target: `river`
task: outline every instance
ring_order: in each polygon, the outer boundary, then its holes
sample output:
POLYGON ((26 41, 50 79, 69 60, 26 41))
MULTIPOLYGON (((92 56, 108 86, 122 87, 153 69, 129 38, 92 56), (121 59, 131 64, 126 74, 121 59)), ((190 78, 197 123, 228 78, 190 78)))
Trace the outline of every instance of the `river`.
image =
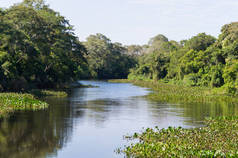
POLYGON ((199 127, 203 126, 203 122, 206 117, 233 114, 238 114, 238 107, 235 105, 226 105, 226 103, 214 104, 190 104, 190 105, 162 103, 148 100, 145 96, 152 92, 150 89, 135 86, 129 83, 109 83, 105 81, 79 81, 84 84, 98 86, 94 88, 76 88, 72 90, 72 94, 67 98, 59 98, 49 97, 44 99, 50 104, 49 109, 43 111, 29 112, 18 112, 0 123, 0 157, 3 158, 92 158, 121 158, 124 156, 115 154, 114 150, 127 144, 123 137, 125 135, 132 134, 143 130, 143 128, 158 126, 160 128, 166 128, 170 126, 189 128, 199 127))

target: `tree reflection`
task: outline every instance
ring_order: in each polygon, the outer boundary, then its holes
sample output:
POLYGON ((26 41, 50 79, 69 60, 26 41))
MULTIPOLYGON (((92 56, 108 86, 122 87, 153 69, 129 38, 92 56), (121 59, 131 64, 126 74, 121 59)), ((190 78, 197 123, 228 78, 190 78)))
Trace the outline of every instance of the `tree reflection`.
POLYGON ((45 157, 49 154, 56 154, 57 150, 62 148, 69 140, 72 133, 73 116, 71 117, 72 113, 72 109, 65 100, 53 99, 53 98, 46 101, 51 105, 49 109, 45 111, 34 112, 18 113, 15 114, 9 118, 5 119, 0 122, 0 157, 13 158, 32 158, 45 157))
POLYGON ((238 106, 232 103, 226 102, 221 102, 199 103, 181 103, 172 101, 169 103, 165 103, 157 102, 149 100, 149 109, 153 115, 153 120, 160 120, 167 117, 173 113, 175 114, 173 115, 177 115, 180 117, 185 118, 184 122, 188 125, 192 126, 196 126, 203 125, 203 121, 207 118, 209 117, 226 116, 237 116, 238 114, 238 106))

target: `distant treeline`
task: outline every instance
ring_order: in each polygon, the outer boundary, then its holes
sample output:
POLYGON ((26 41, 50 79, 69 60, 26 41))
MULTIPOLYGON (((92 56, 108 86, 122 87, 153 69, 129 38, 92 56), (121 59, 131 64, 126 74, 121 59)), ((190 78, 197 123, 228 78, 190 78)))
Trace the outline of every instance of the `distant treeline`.
POLYGON ((189 39, 178 42, 174 41, 169 41, 164 35, 158 35, 151 39, 147 45, 137 47, 135 51, 140 53, 137 66, 133 69, 129 75, 129 79, 150 80, 160 80, 166 82, 191 86, 204 86, 213 88, 216 87, 221 87, 220 89, 222 93, 236 93, 238 86, 238 23, 232 23, 222 27, 221 33, 217 39, 204 33, 201 33, 189 39))
POLYGON ((79 79, 105 79, 126 78, 140 80, 160 80, 177 84, 192 86, 221 87, 221 89, 229 93, 235 93, 238 88, 238 23, 233 23, 223 26, 222 31, 218 38, 202 33, 195 36, 190 39, 178 42, 174 41, 170 41, 163 35, 158 35, 150 39, 148 44, 142 46, 138 45, 134 45, 124 46, 119 43, 113 43, 106 36, 99 34, 89 36, 85 42, 80 42, 73 32, 73 27, 66 18, 53 10, 41 0, 24 0, 23 2, 14 5, 7 9, 0 9, 0 91, 18 91, 36 88, 56 88, 79 79))

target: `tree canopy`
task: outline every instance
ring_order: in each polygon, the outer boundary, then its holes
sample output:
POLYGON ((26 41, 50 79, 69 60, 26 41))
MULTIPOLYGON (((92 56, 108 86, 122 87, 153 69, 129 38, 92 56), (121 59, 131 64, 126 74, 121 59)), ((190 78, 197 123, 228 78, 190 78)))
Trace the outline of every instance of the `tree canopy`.
POLYGON ((23 90, 31 87, 40 88, 57 87, 65 83, 84 77, 87 70, 87 63, 84 57, 85 49, 73 32, 73 28, 69 23, 67 19, 48 7, 42 0, 26 0, 23 2, 15 5, 7 9, 1 11, 0 18, 0 74, 1 78, 0 83, 2 90, 23 90))
POLYGON ((158 35, 150 40, 144 54, 139 57, 139 64, 133 69, 129 75, 129 79, 156 80, 161 80, 165 82, 170 82, 178 84, 183 84, 193 86, 220 87, 229 93, 237 93, 238 87, 237 81, 238 75, 237 67, 238 51, 238 22, 228 24, 222 27, 221 32, 218 39, 210 35, 203 33, 201 33, 187 40, 183 40, 179 42, 169 41, 164 35, 158 35))
POLYGON ((129 69, 133 67, 135 63, 135 62, 134 58, 126 53, 127 52, 126 48, 121 45, 123 44, 117 43, 113 43, 105 36, 101 34, 97 34, 95 35, 90 35, 87 39, 87 40, 84 44, 87 50, 87 53, 86 58, 88 62, 91 75, 92 78, 105 79, 122 78, 126 78, 129 73, 129 69))

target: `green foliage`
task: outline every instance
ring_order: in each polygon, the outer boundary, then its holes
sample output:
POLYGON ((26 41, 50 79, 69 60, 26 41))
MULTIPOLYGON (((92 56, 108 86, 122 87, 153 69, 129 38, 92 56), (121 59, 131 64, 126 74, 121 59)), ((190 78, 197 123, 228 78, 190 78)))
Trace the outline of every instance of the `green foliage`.
POLYGON ((221 31, 223 32, 219 35, 219 38, 217 42, 217 45, 220 47, 226 47, 232 44, 236 41, 237 43, 238 37, 238 22, 234 22, 223 26, 221 31))
POLYGON ((87 50, 87 53, 86 58, 88 62, 91 75, 92 78, 103 79, 124 78, 126 78, 129 73, 129 69, 133 67, 134 66, 136 61, 135 61, 134 57, 127 54, 126 53, 127 50, 119 43, 113 43, 105 36, 101 34, 95 34, 97 35, 92 35, 88 37, 86 42, 84 44, 87 50))
POLYGON ((85 49, 74 34, 72 27, 66 19, 57 12, 49 8, 49 6, 45 4, 43 0, 26 0, 3 11, 0 15, 0 78, 1 76, 0 84, 3 88, 4 91, 23 91, 32 88, 52 88, 59 87, 68 82, 87 77, 88 75, 88 66, 84 57, 85 49))
MULTIPOLYGON (((193 85, 193 80, 189 78, 190 80, 191 81, 187 81, 187 85, 182 82, 181 85, 176 85, 170 81, 169 83, 160 81, 156 81, 148 80, 147 81, 131 80, 126 81, 122 80, 122 82, 131 82, 136 85, 150 88, 154 90, 155 92, 148 95, 148 98, 154 100, 161 102, 170 103, 174 104, 175 103, 214 103, 225 102, 233 104, 237 102, 238 101, 236 97, 233 97, 222 92, 223 91, 225 90, 221 89, 213 89, 205 87, 191 87, 192 83, 193 85), (191 82, 190 84, 188 83, 191 82)), ((115 82, 119 82, 116 79, 115 82)), ((194 77, 193 75, 191 78, 194 77)))
POLYGON ((157 35, 149 41, 148 47, 144 49, 144 53, 140 56, 138 60, 138 64, 135 68, 131 69, 131 73, 129 74, 128 78, 133 79, 140 79, 142 80, 147 79, 145 80, 150 79, 157 80, 165 78, 167 76, 169 69, 168 71, 170 60, 170 54, 178 49, 179 45, 177 42, 173 41, 170 42, 165 36, 161 35, 157 35))
POLYGON ((203 51, 205 50, 217 40, 212 36, 208 35, 205 34, 205 33, 202 33, 198 34, 199 35, 193 37, 185 42, 185 47, 189 49, 192 49, 198 51, 203 50, 203 51))
POLYGON ((195 50, 191 50, 187 52, 180 60, 180 70, 183 74, 196 73, 199 71, 199 67, 200 67, 199 63, 197 63, 194 59, 198 56, 198 52, 194 51, 195 50))
POLYGON ((224 69, 224 73, 223 76, 225 84, 225 86, 227 89, 228 93, 235 94, 236 94, 238 87, 238 62, 237 62, 238 60, 234 59, 227 63, 224 69))
POLYGON ((146 157, 154 158, 159 157, 238 157, 238 150, 237 152, 238 144, 234 142, 238 142, 238 134, 237 136, 238 128, 238 117, 219 117, 221 118, 210 119, 206 121, 206 126, 201 128, 191 129, 176 128, 170 127, 167 129, 159 129, 157 126, 155 129, 147 128, 144 132, 140 133, 136 133, 132 136, 126 136, 126 140, 127 139, 131 141, 137 140, 136 143, 132 144, 128 146, 123 149, 118 149, 118 153, 122 153, 127 157, 139 158, 146 157))
POLYGON ((144 50, 143 46, 137 45, 128 45, 130 46, 126 46, 127 52, 127 54, 135 57, 135 58, 143 54, 143 50, 144 50))
POLYGON ((11 112, 22 110, 37 110, 44 109, 48 107, 48 104, 44 102, 37 100, 33 95, 27 94, 9 93, 0 93, 0 117, 1 117, 11 112))
POLYGON ((137 66, 133 68, 128 76, 129 79, 134 80, 150 80, 159 81, 157 80, 165 81, 177 84, 182 84, 188 86, 204 86, 212 88, 217 88, 221 87, 223 93, 225 88, 226 93, 236 94, 238 87, 238 79, 237 81, 238 73, 237 69, 238 49, 238 34, 237 23, 233 23, 223 26, 221 34, 217 40, 213 37, 204 33, 201 33, 187 40, 179 41, 181 42, 169 41, 164 35, 158 35, 150 40, 148 46, 144 49, 144 53, 138 57, 138 62, 137 66))

